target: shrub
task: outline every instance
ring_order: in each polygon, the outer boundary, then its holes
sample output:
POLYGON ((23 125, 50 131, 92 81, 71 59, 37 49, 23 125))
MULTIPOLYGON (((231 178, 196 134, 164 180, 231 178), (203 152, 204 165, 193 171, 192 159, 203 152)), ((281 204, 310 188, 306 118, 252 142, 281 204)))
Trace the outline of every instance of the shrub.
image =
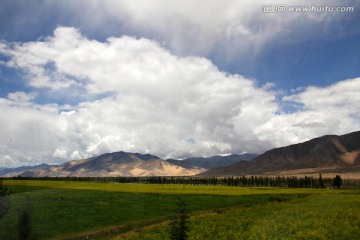
POLYGON ((4 181, 0 180, 0 219, 4 216, 10 207, 10 200, 9 195, 10 193, 8 189, 4 184, 3 186, 3 182, 4 181))

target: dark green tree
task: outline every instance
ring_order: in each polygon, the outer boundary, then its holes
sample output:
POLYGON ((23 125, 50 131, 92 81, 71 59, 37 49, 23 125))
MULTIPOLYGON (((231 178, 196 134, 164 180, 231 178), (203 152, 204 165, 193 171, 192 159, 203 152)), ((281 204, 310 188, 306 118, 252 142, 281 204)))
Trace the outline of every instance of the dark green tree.
POLYGON ((6 186, 4 185, 2 180, 0 180, 0 220, 5 215, 10 207, 10 198, 9 196, 10 192, 6 186))
POLYGON ((188 235, 187 236, 188 228, 188 218, 189 218, 187 210, 187 205, 184 200, 183 198, 178 197, 178 201, 176 205, 176 210, 175 208, 173 219, 171 223, 170 224, 170 234, 171 240, 186 240, 188 235))
POLYGON ((342 184, 342 180, 340 176, 341 175, 336 175, 333 181, 333 187, 338 188, 340 188, 342 184))
POLYGON ((325 188, 324 182, 322 178, 322 176, 323 175, 319 174, 319 180, 318 178, 319 184, 319 188, 325 188))

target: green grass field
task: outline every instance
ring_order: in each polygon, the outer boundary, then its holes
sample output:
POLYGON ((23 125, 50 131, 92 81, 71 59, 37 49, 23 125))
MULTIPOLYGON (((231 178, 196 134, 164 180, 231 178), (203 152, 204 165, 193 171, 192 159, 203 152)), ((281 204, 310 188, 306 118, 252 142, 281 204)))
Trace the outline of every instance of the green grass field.
POLYGON ((139 184, 122 184, 87 182, 45 181, 30 181, 8 180, 4 182, 12 191, 11 200, 11 207, 8 213, 0 222, 0 239, 8 240, 17 239, 17 218, 20 210, 29 198, 32 206, 32 227, 38 239, 87 239, 146 239, 169 239, 169 230, 168 221, 173 214, 179 195, 186 202, 191 216, 189 220, 189 239, 359 239, 360 233, 360 190, 300 189, 276 188, 251 188, 216 186, 161 185, 139 184))

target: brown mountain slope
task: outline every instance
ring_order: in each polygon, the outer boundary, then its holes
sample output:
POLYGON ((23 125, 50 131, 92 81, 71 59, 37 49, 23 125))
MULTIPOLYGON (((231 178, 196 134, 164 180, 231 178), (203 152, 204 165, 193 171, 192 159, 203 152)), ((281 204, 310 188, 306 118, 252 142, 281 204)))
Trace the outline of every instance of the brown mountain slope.
POLYGON ((252 160, 247 162, 243 161, 224 167, 211 169, 199 175, 221 176, 222 175, 238 175, 261 174, 277 174, 284 171, 305 170, 302 172, 306 172, 306 169, 311 169, 311 172, 325 172, 329 171, 338 172, 345 172, 358 171, 360 164, 360 131, 340 136, 333 135, 329 135, 313 139, 306 142, 270 150, 252 160))
POLYGON ((70 161, 61 165, 48 168, 24 172, 19 176, 49 176, 53 177, 62 176, 75 176, 104 177, 127 176, 183 176, 194 175, 205 171, 205 169, 199 167, 193 166, 185 168, 168 162, 155 156, 148 154, 144 155, 136 153, 118 152, 108 153, 95 157, 87 159, 70 161))

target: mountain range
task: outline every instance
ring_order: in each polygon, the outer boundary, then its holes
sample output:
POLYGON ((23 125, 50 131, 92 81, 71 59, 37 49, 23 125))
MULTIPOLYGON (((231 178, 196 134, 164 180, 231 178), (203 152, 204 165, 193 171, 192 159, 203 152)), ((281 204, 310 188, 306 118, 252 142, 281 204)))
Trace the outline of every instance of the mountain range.
POLYGON ((340 136, 332 135, 328 135, 317 138, 301 143, 279 148, 272 149, 262 154, 250 161, 242 161, 224 167, 214 168, 200 174, 201 175, 213 176, 236 175, 288 175, 295 174, 318 173, 330 173, 353 172, 359 172, 360 168, 360 131, 340 136))
MULTIPOLYGON (((165 160, 153 155, 145 154, 122 152, 107 153, 99 156, 80 160, 75 160, 56 166, 47 166, 41 169, 28 170, 22 173, 21 176, 97 176, 101 177, 108 176, 188 176, 196 175, 203 176, 250 175, 284 175, 326 173, 360 173, 360 131, 340 136, 332 135, 328 135, 312 139, 305 142, 284 147, 276 148, 268 151, 260 155, 247 153, 239 155, 233 154, 225 156, 221 156, 190 158, 179 160, 171 159, 165 160)), ((3 168, 0 173, 4 171, 3 168)))
POLYGON ((56 166, 48 168, 23 172, 20 176, 82 176, 99 177, 130 176, 163 176, 194 175, 207 170, 199 167, 193 166, 186 168, 168 162, 156 156, 148 154, 129 153, 120 151, 120 152, 108 153, 95 157, 79 160, 75 160, 56 166))
POLYGON ((92 176, 103 177, 108 176, 110 177, 117 176, 190 176, 199 174, 209 169, 209 166, 224 166, 239 161, 248 160, 257 155, 255 154, 242 154, 240 155, 234 154, 226 156, 215 156, 208 158, 189 158, 182 160, 169 159, 165 160, 153 155, 148 154, 130 153, 121 151, 121 152, 108 153, 95 157, 79 160, 75 160, 56 166, 41 169, 37 169, 26 171, 20 174, 20 176, 31 176, 35 177, 40 176, 51 176, 55 177, 60 176, 92 176))
POLYGON ((44 163, 41 164, 32 166, 24 166, 13 168, 0 168, 0 176, 7 177, 17 176, 25 171, 40 169, 51 167, 52 166, 44 163))

